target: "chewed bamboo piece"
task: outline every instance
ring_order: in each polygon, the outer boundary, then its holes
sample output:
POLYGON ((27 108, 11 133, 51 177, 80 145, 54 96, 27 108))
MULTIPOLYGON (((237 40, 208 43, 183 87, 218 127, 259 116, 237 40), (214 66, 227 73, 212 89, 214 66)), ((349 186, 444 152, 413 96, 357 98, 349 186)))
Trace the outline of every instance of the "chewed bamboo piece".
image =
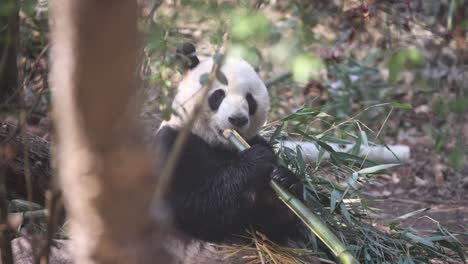
MULTIPOLYGON (((297 197, 293 196, 290 192, 275 181, 271 180, 270 185, 278 196, 301 220, 333 253, 343 264, 352 264, 359 263, 343 244, 320 219, 309 210, 297 197)), ((224 137, 231 141, 241 152, 251 146, 235 131, 231 129, 226 129, 223 133, 224 137)))

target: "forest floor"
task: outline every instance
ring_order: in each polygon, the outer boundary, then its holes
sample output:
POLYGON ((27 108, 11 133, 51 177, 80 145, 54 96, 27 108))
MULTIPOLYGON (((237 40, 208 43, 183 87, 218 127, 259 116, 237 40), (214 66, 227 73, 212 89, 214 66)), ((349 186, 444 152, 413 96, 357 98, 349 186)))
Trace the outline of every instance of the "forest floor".
MULTIPOLYGON (((458 238, 468 244, 468 158, 464 155, 458 156, 453 153, 460 150, 466 153, 465 149, 468 144, 468 116, 465 101, 461 102, 462 112, 457 114, 447 112, 439 113, 435 107, 439 99, 466 97, 468 84, 468 50, 447 55, 437 47, 428 46, 422 52, 432 66, 425 67, 429 70, 433 70, 440 77, 434 77, 444 81, 433 90, 427 91, 417 85, 417 81, 412 77, 397 84, 399 90, 391 100, 408 104, 413 107, 413 111, 399 112, 391 115, 385 129, 391 131, 385 135, 385 144, 407 144, 411 150, 411 159, 388 174, 377 176, 380 186, 369 186, 365 189, 377 201, 373 204, 381 210, 376 217, 383 223, 388 223, 394 218, 424 208, 432 209, 403 222, 422 230, 435 228, 439 222, 450 229, 463 234, 458 238), (452 80, 453 74, 458 79, 452 80)), ((34 49, 41 57, 32 58, 28 55, 20 57, 21 76, 26 76, 24 83, 29 83, 25 90, 44 92, 48 90, 47 79, 48 65, 47 56, 42 56, 47 53, 46 41, 30 41, 24 45, 34 49)), ((31 118, 28 130, 47 139, 50 126, 48 102, 43 102, 44 107, 38 111, 43 114, 38 118, 31 118)), ((287 83, 276 96, 283 100, 283 105, 289 102, 284 97, 297 101, 291 93, 287 83)), ((352 50, 368 50, 367 41, 355 41, 352 50)), ((28 23, 23 21, 23 27, 28 29, 28 23)), ((210 42, 202 39, 198 42, 210 42)), ((288 106, 294 108, 297 104, 288 106)))
MULTIPOLYGON (((468 244, 468 167, 466 159, 460 169, 455 169, 447 163, 446 153, 436 153, 432 138, 416 131, 423 131, 426 124, 423 120, 429 120, 430 113, 417 113, 413 112, 405 115, 405 119, 411 123, 409 131, 400 131, 398 137, 391 139, 395 144, 404 144, 410 146, 411 150, 410 160, 394 170, 391 175, 381 175, 377 177, 382 186, 367 187, 367 191, 380 201, 374 203, 376 207, 382 209, 379 214, 378 219, 384 223, 389 223, 391 219, 424 208, 431 208, 427 211, 403 221, 403 225, 412 226, 420 230, 432 230, 437 229, 439 223, 451 230, 463 234, 457 238, 468 244)), ((458 136, 468 137, 467 117, 465 115, 464 121, 450 126, 455 131, 464 131, 458 136)))

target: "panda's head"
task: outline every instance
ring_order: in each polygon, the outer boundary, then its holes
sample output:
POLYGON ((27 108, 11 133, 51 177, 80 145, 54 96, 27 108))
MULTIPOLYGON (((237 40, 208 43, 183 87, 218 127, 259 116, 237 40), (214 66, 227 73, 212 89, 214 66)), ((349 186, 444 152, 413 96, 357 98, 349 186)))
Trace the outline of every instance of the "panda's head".
MULTIPOLYGON (((202 112, 192 128, 192 133, 200 137, 211 145, 221 145, 228 146, 231 144, 223 137, 222 132, 226 129, 231 128, 239 132, 244 139, 248 140, 255 136, 262 126, 266 121, 270 105, 268 93, 264 84, 252 66, 246 62, 240 59, 226 58, 220 70, 227 79, 227 85, 215 80, 211 86, 207 97, 203 103, 202 108, 202 112)), ((169 121, 162 125, 169 125, 173 127, 181 128, 190 117, 196 104, 201 94, 201 88, 200 77, 206 73, 210 73, 213 65, 213 59, 211 58, 194 65, 192 65, 180 83, 172 106, 174 113, 169 121)))

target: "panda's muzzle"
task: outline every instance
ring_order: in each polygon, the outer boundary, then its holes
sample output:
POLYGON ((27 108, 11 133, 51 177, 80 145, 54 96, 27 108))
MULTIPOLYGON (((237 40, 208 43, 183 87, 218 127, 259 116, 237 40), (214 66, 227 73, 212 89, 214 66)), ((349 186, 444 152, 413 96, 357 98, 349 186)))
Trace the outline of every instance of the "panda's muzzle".
POLYGON ((236 116, 232 116, 228 118, 228 121, 233 125, 238 128, 240 128, 244 126, 248 123, 248 118, 246 116, 242 115, 238 115, 236 116))

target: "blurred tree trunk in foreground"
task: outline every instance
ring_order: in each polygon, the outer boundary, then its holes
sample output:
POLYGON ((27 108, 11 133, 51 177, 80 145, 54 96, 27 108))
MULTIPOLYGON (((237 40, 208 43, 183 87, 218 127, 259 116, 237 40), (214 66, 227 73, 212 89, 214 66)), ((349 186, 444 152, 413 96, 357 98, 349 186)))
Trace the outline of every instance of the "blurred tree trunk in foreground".
POLYGON ((18 0, 7 0, 0 2, 0 79, 0 109, 3 110, 7 109, 9 110, 16 106, 17 100, 19 93, 16 92, 17 88, 17 47, 19 26, 18 5, 18 0))
POLYGON ((155 182, 148 150, 140 140, 136 123, 137 111, 132 103, 138 85, 135 72, 138 41, 137 26, 137 1, 119 0, 114 1, 72 0, 53 0, 51 4, 51 27, 52 39, 51 60, 52 64, 50 80, 53 94, 57 139, 54 151, 66 207, 70 218, 70 234, 74 242, 75 263, 170 263, 160 248, 160 229, 150 217, 148 209, 155 182))

